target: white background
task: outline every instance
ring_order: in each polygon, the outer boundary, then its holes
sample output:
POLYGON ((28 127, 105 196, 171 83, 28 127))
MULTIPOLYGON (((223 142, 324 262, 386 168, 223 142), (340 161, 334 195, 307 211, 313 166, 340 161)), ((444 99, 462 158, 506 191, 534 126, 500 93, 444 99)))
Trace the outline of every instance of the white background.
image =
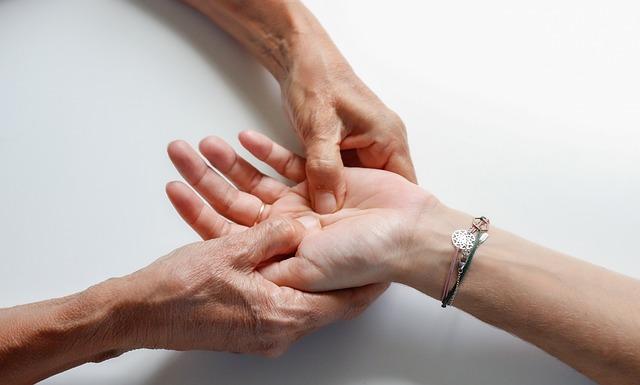
MULTIPOLYGON (((420 182, 451 206, 491 217, 493 223, 546 245, 639 278, 637 231, 640 226, 640 133, 640 4, 635 1, 479 1, 315 1, 307 2, 366 83, 405 120, 420 182)), ((0 12, 0 307, 70 294, 109 277, 123 275, 141 267, 178 246, 198 239, 176 216, 164 194, 164 183, 178 177, 164 153, 167 142, 178 137, 194 143, 212 133, 233 140, 240 129, 257 129, 300 151, 282 113, 277 85, 263 69, 233 41, 201 16, 174 1, 2 0, 0 12)), ((454 309, 442 310, 435 301, 396 285, 356 321, 334 325, 304 340, 278 360, 205 352, 136 351, 102 364, 89 364, 49 379, 48 384, 421 384, 590 384, 588 380, 540 350, 454 309)))

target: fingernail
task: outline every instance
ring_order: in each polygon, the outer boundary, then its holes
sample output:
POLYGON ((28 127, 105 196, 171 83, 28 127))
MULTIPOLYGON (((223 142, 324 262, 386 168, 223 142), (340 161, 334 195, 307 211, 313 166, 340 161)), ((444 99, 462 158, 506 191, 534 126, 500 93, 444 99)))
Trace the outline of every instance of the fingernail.
POLYGON ((336 211, 337 205, 336 199, 332 192, 323 191, 316 194, 316 206, 315 208, 318 213, 323 214, 328 214, 332 213, 336 211))
POLYGON ((320 228, 320 224, 318 219, 316 217, 312 216, 303 216, 295 219, 302 224, 307 230, 311 230, 313 229, 320 228))

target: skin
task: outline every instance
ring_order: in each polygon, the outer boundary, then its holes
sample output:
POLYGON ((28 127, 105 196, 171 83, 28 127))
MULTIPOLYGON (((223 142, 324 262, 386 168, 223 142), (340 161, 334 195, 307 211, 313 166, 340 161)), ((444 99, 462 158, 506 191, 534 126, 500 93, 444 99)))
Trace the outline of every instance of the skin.
MULTIPOLYGON (((176 182, 167 185, 168 196, 184 219, 207 241, 182 247, 145 268, 126 277, 112 279, 68 297, 0 310, 0 383, 31 383, 86 362, 99 362, 137 348, 202 349, 277 355, 301 336, 334 320, 349 318, 363 310, 391 281, 405 283, 437 299, 449 264, 451 231, 470 224, 472 217, 444 206, 432 195, 415 186, 415 173, 410 159, 405 130, 401 120, 361 82, 314 17, 297 1, 269 0, 185 0, 230 33, 258 58, 280 83, 285 108, 294 129, 306 147, 306 161, 257 134, 243 133, 240 140, 253 154, 298 184, 291 188, 258 173, 216 137, 203 141, 200 152, 244 193, 224 184, 183 142, 172 143, 168 153, 185 178, 210 204, 205 204, 186 185, 176 182), (405 178, 384 171, 346 168, 342 165, 385 169, 405 178)), ((635 384, 640 374, 639 304, 640 285, 637 281, 544 248, 494 228, 488 241, 481 247, 456 302, 458 307, 543 349, 602 384, 635 384)))
POLYGON ((305 293, 291 288, 278 286, 264 278, 257 270, 264 262, 295 251, 305 232, 302 223, 286 218, 275 218, 242 232, 209 241, 196 243, 179 248, 145 268, 125 277, 111 279, 79 293, 67 297, 0 310, 0 384, 30 384, 75 366, 88 362, 99 362, 138 348, 185 350, 214 350, 277 356, 300 337, 333 321, 352 318, 359 313, 385 289, 385 285, 371 285, 363 288, 333 291, 329 293, 305 293))
MULTIPOLYGON (((239 140, 249 152, 298 184, 290 187, 261 174, 236 154, 230 146, 215 137, 207 138, 200 145, 201 152, 214 167, 236 185, 239 190, 232 194, 224 186, 225 182, 204 164, 203 160, 185 142, 173 142, 169 148, 170 158, 189 183, 199 177, 201 183, 190 183, 205 199, 206 203, 184 184, 174 182, 168 186, 168 194, 177 210, 192 228, 205 237, 214 237, 242 229, 242 220, 256 217, 256 205, 262 200, 269 205, 258 221, 278 214, 298 218, 307 225, 307 231, 294 256, 262 267, 261 273, 276 284, 308 291, 330 290, 381 282, 398 282, 412 287, 439 300, 452 256, 451 233, 456 229, 469 227, 474 217, 446 207, 430 193, 398 176, 385 171, 368 169, 345 169, 345 178, 348 188, 344 207, 336 213, 325 215, 312 213, 304 178, 304 160, 257 133, 242 133, 239 140), (237 224, 220 225, 228 219, 237 224), (229 207, 220 202, 235 202, 229 207)), ((542 247, 500 229, 490 228, 489 238, 479 249, 454 303, 457 307, 490 324, 505 330, 541 348, 597 382, 604 384, 636 384, 640 374, 640 305, 640 282, 636 280, 542 247)))
POLYGON ((416 183, 415 172, 411 161, 405 128, 400 118, 384 104, 358 77, 317 20, 299 1, 269 0, 183 0, 208 17, 240 42, 269 70, 280 84, 284 108, 294 130, 304 145, 307 159, 305 172, 311 205, 319 213, 331 213, 344 205, 348 189, 343 165, 383 169, 396 173, 416 183))

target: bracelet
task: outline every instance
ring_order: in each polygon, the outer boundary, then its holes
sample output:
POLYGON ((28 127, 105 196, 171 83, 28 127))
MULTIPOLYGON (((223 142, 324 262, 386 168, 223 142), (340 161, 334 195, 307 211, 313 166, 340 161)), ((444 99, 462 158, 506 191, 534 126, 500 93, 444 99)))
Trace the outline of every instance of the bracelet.
POLYGON ((442 295, 442 302, 441 307, 445 308, 447 305, 451 305, 468 270, 478 247, 488 239, 488 233, 490 221, 485 216, 474 219, 471 226, 468 230, 455 230, 452 234, 452 242, 454 249, 448 274, 445 280, 442 295), (455 281, 453 281, 454 274, 456 277, 455 281))

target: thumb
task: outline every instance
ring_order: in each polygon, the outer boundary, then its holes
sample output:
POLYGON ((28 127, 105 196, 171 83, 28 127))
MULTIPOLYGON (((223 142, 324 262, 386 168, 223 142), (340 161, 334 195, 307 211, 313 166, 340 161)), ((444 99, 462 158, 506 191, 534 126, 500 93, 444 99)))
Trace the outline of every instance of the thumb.
POLYGON ((321 214, 325 214, 332 213, 342 206, 346 189, 344 177, 344 171, 339 144, 339 139, 312 138, 306 145, 306 153, 307 157, 306 166, 306 172, 310 196, 312 205, 315 211, 321 214))
POLYGON ((240 266, 254 268, 262 262, 275 256, 293 253, 297 248, 305 233, 305 228, 301 223, 293 219, 285 217, 280 217, 267 220, 241 233, 232 235, 232 242, 240 245, 244 252, 240 252, 236 258, 235 263, 240 266))
POLYGON ((316 265, 304 258, 299 256, 295 256, 290 258, 264 266, 259 271, 264 277, 279 286, 285 286, 304 291, 313 292, 336 289, 335 287, 331 287, 331 281, 318 269, 316 265))

